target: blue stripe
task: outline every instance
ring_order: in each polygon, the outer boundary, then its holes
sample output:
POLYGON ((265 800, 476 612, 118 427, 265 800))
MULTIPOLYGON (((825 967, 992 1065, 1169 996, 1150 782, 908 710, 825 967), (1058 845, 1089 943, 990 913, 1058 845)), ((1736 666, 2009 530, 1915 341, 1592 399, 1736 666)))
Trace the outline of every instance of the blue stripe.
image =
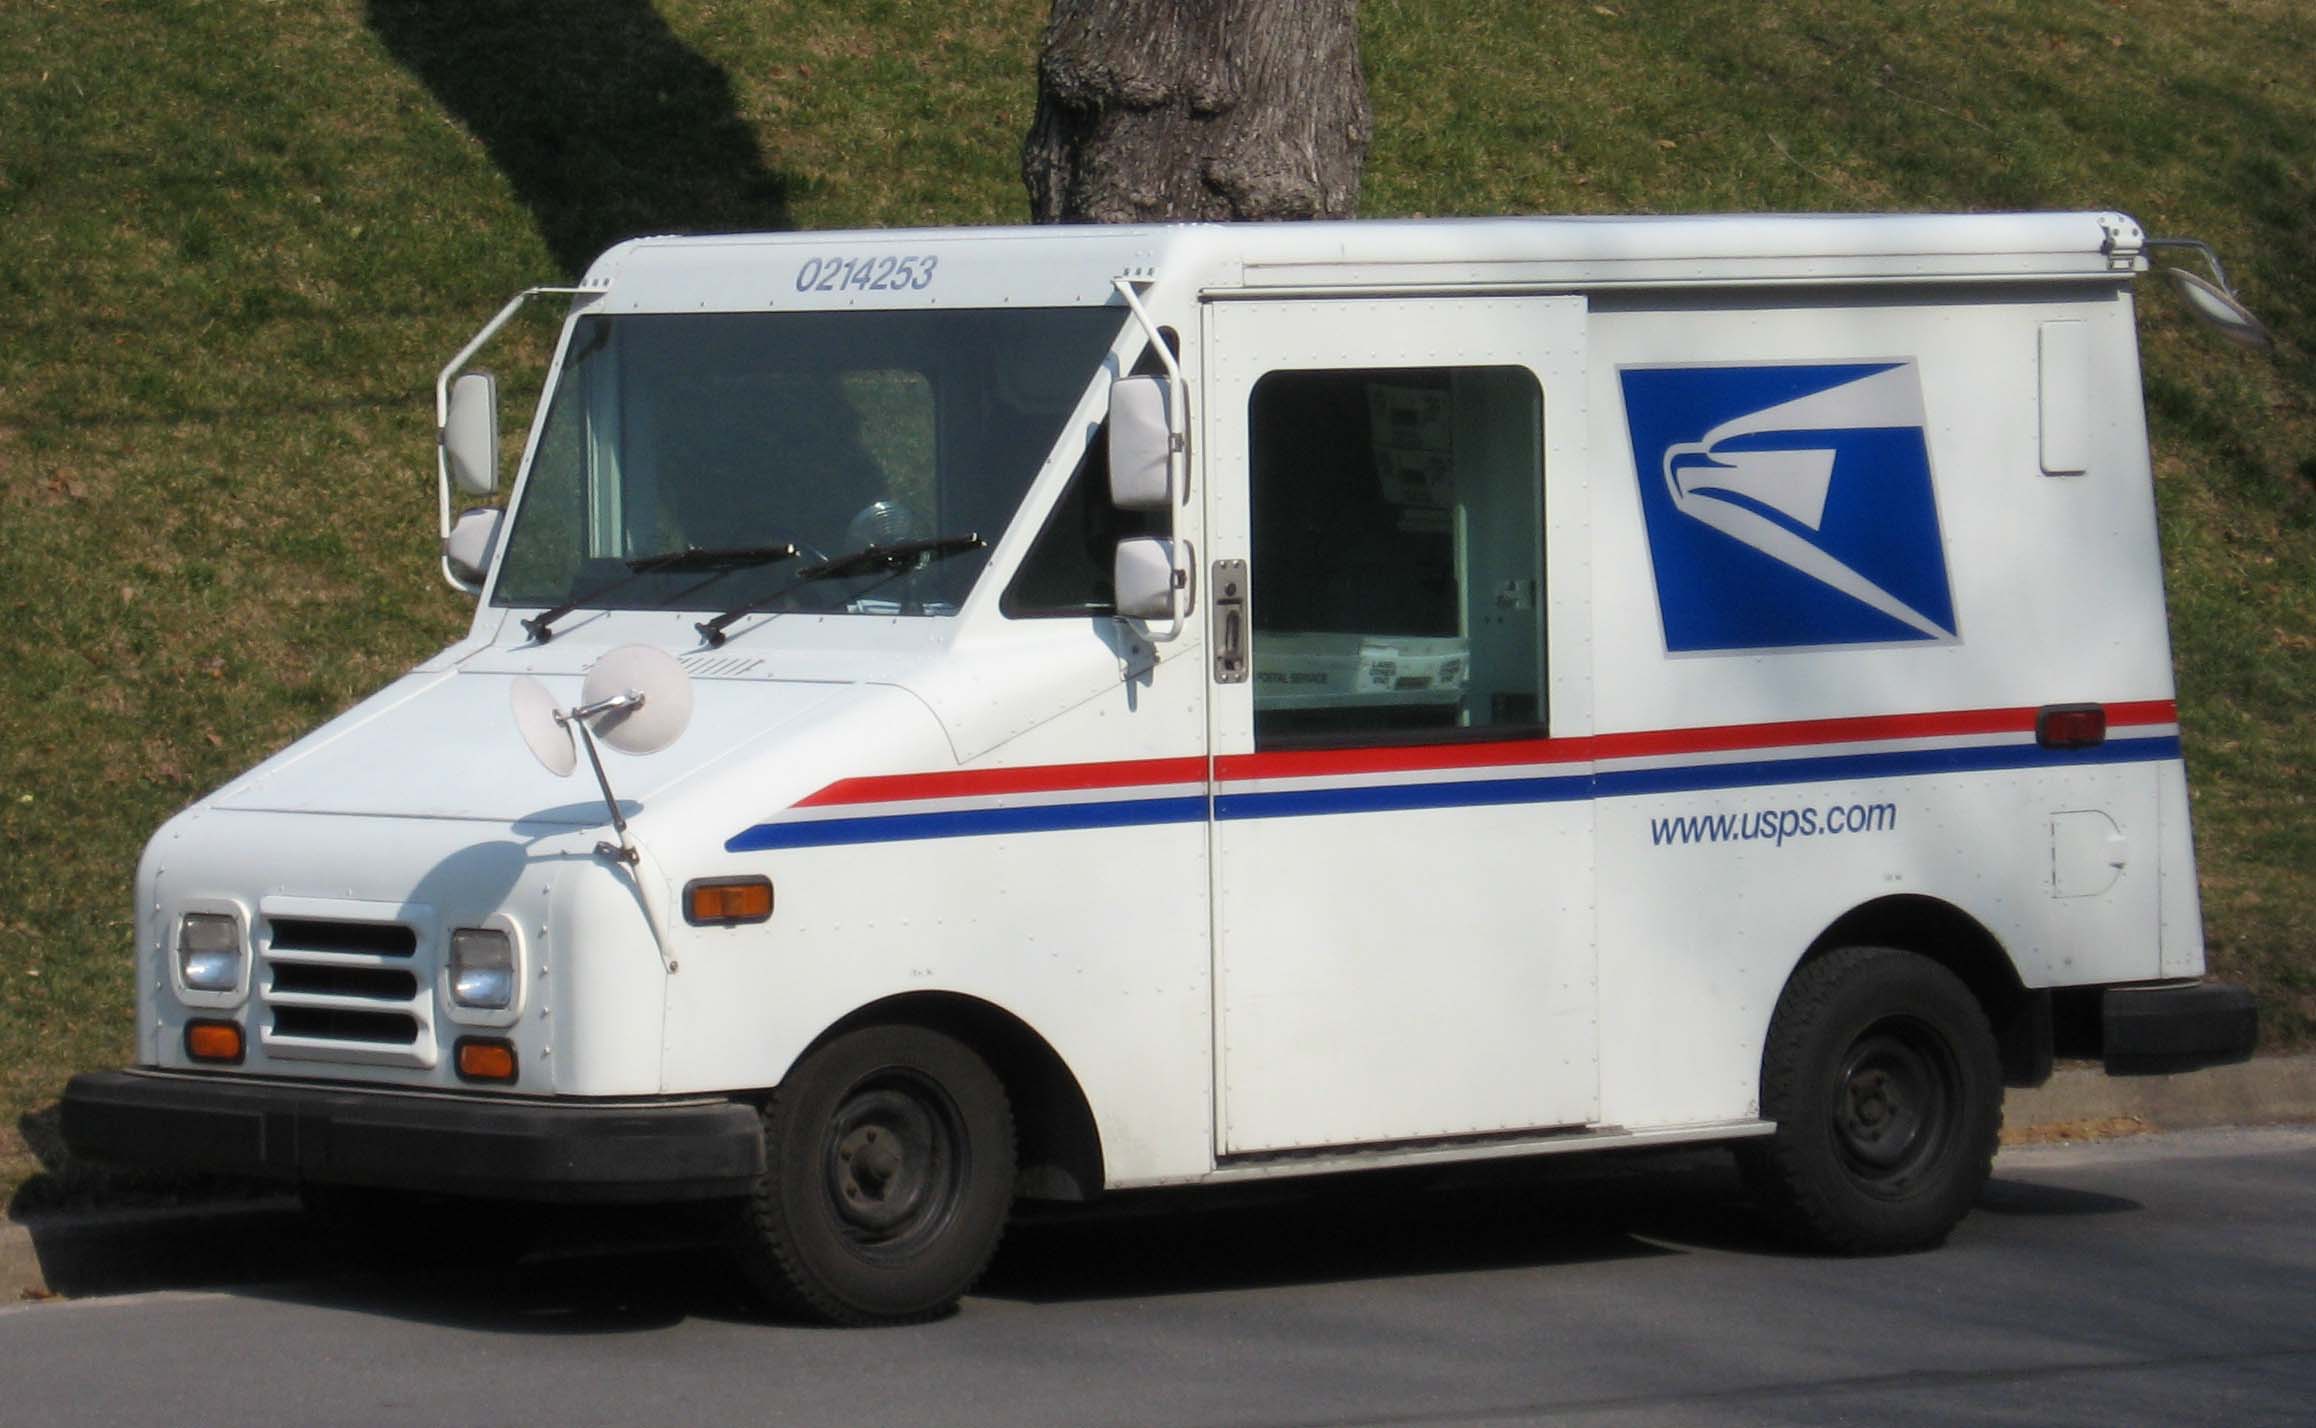
POLYGON ((805 822, 756 824, 726 842, 726 851, 735 852, 1052 831, 1073 830, 1204 821, 1208 815, 1208 800, 1201 796, 868 816, 805 822))
POLYGON ((1594 783, 1598 797, 1619 797, 1744 787, 1763 787, 1848 779, 2155 761, 2181 757, 2178 736, 2159 737, 2117 740, 2082 750, 2053 750, 2030 744, 1916 750, 1723 764, 1709 764, 1600 773, 1594 783))
POLYGON ((1215 816, 1222 820, 1321 815, 1339 813, 1574 801, 1593 796, 1594 778, 1587 774, 1535 778, 1493 779, 1439 783, 1305 789, 1276 792, 1221 794, 1215 798, 1215 816))
MULTIPOLYGON (((1211 801, 1215 819, 1230 820, 1539 803, 1904 776, 2132 763, 2178 759, 2182 748, 2177 735, 2114 740, 2092 749, 2052 750, 2029 744, 1935 749, 1694 765, 1573 775, 1219 794, 1211 801)), ((1196 822, 1209 817, 1205 796, 1180 797, 854 817, 752 826, 727 841, 726 851, 736 852, 1196 822)))

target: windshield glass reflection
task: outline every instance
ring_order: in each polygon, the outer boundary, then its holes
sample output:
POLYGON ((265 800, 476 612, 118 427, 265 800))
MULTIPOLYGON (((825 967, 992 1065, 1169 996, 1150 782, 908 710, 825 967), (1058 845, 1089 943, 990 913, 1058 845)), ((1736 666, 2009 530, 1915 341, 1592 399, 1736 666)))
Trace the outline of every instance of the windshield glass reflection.
POLYGON ((970 532, 994 545, 1120 330, 1125 315, 1116 308, 662 315, 580 318, 559 379, 493 598, 501 606, 730 609, 753 604, 853 613, 953 613, 988 560, 987 545, 897 572, 885 567, 800 584, 774 564, 737 562, 708 572, 679 567, 633 572, 632 560, 674 551, 796 547, 802 561, 823 561, 862 549, 970 532))

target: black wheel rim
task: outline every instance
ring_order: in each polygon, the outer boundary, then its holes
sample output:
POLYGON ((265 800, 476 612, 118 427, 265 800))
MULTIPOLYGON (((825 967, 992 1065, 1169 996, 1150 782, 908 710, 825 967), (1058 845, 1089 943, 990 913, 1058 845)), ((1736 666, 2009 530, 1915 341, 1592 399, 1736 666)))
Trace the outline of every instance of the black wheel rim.
POLYGON ((966 1136, 954 1103, 941 1087, 918 1073, 898 1068, 880 1071, 855 1084, 840 1101, 824 1142, 824 1179, 832 1218, 848 1246, 863 1259, 883 1263, 909 1259, 938 1237, 956 1214, 967 1175, 966 1136))
POLYGON ((1834 1143, 1852 1180, 1869 1193, 1890 1199, 1906 1194, 1943 1155, 1954 1136, 1954 1122, 1961 1099, 1961 1072, 1952 1048, 1924 1024, 1905 1018, 1889 1018, 1867 1027, 1845 1051, 1834 1087, 1831 1118, 1834 1143))

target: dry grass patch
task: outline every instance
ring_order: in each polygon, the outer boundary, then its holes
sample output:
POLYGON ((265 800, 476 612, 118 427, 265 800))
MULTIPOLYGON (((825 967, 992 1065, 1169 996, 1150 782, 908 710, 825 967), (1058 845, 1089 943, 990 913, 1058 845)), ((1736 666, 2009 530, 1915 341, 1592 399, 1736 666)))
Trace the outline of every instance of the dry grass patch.
POLYGON ((2006 1146, 2065 1144, 2103 1141, 2151 1133, 2156 1129, 2151 1123, 2135 1116, 2116 1116, 2028 1126, 2004 1127, 2000 1142, 2006 1146))

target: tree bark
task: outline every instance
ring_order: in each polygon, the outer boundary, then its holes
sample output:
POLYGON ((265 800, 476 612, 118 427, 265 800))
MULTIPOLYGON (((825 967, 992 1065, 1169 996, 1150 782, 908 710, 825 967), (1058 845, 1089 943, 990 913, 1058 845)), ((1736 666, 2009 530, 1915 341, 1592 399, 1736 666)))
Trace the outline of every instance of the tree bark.
POLYGON ((1023 154, 1023 173, 1037 223, 1306 219, 1353 216, 1371 123, 1367 92, 1357 51, 1356 0, 1055 0, 1043 37, 1038 108, 1023 154))

